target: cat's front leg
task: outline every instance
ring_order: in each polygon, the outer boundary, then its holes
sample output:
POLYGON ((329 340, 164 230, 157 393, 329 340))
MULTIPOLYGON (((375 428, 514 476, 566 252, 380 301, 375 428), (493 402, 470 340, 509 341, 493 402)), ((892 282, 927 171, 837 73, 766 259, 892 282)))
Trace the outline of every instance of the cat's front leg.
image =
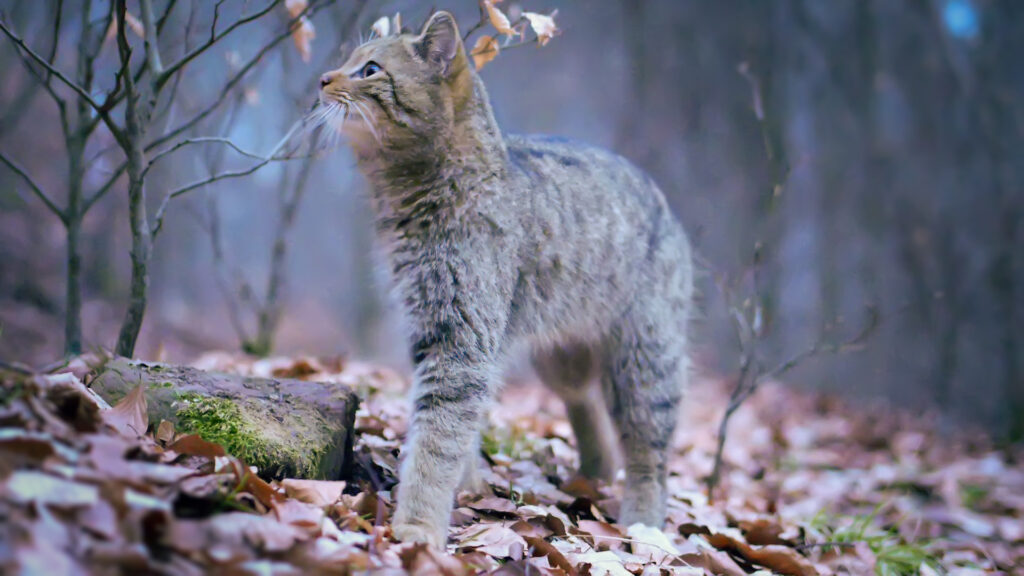
POLYGON ((397 509, 392 523, 394 536, 401 541, 425 542, 437 548, 444 548, 455 490, 463 474, 465 462, 477 443, 480 423, 493 398, 494 379, 492 367, 482 363, 466 363, 465 359, 448 357, 427 358, 418 367, 413 392, 414 410, 409 433, 404 448, 398 490, 397 509))

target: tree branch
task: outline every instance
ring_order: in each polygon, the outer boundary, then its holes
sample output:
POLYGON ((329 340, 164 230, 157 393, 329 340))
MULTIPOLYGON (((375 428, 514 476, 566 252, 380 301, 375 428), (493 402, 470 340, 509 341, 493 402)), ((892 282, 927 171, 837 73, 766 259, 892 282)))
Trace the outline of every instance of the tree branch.
POLYGON ((161 230, 165 213, 171 199, 173 199, 218 181, 243 177, 251 174, 273 161, 295 159, 290 156, 278 157, 278 153, 288 142, 294 134, 301 126, 301 122, 296 122, 289 131, 278 143, 268 155, 252 166, 242 170, 220 173, 180 187, 166 194, 159 206, 153 221, 153 237, 161 230))
MULTIPOLYGON (((262 61, 263 57, 277 46, 281 42, 290 37, 292 28, 303 16, 311 16, 335 0, 328 0, 324 2, 311 2, 300 15, 290 20, 284 31, 269 41, 226 82, 216 99, 194 116, 177 127, 152 141, 146 146, 146 150, 150 151, 187 131, 213 113, 221 103, 225 100, 232 90, 255 65, 262 61)), ((172 69, 168 66, 165 70, 165 75, 172 69)))
POLYGON ((156 23, 156 30, 158 38, 162 32, 165 25, 173 11, 173 10, 178 0, 169 0, 165 7, 164 11, 156 23))
POLYGON ((0 161, 5 164, 26 183, 36 196, 42 201, 45 206, 63 222, 67 219, 65 214, 27 173, 27 172, 11 159, 0 151, 0 161))
POLYGON ((35 52, 25 43, 23 39, 11 31, 1 19, 0 22, 0 30, 19 48, 33 60, 71 89, 99 113, 107 114, 102 106, 98 103, 81 87, 61 72, 54 66, 49 63, 46 59, 35 52))
POLYGON ((229 139, 224 137, 196 137, 179 141, 175 145, 156 154, 151 158, 147 171, 159 160, 182 148, 193 145, 205 143, 218 143, 223 144, 232 149, 241 155, 250 158, 260 160, 265 160, 265 157, 252 152, 246 151, 229 139))
MULTIPOLYGON (((159 88, 165 84, 173 74, 206 51, 223 38, 239 27, 260 18, 271 11, 274 7, 280 4, 282 0, 271 0, 268 4, 254 13, 243 17, 233 23, 218 35, 215 30, 216 22, 215 18, 210 37, 207 41, 188 52, 178 60, 160 72, 155 72, 154 84, 159 88)), ((220 3, 218 2, 217 9, 220 3)))
POLYGON ((145 34, 144 43, 147 64, 154 78, 159 78, 163 72, 163 66, 160 55, 158 43, 158 34, 152 6, 152 0, 139 0, 140 4, 141 17, 145 34))

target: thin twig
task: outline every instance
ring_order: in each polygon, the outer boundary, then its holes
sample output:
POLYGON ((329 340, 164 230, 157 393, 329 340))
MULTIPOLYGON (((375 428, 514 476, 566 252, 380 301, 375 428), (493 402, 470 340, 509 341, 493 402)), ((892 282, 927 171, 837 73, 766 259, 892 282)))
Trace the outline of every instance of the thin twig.
POLYGON ((480 0, 478 3, 480 17, 478 21, 471 27, 468 30, 464 35, 462 39, 464 43, 477 31, 487 24, 488 20, 488 16, 482 0, 480 0))
POLYGON ((269 163, 275 161, 296 159, 291 156, 277 156, 278 152, 282 149, 301 126, 301 122, 296 122, 286 135, 281 139, 268 155, 255 164, 245 169, 236 171, 220 173, 180 187, 166 194, 159 207, 154 218, 153 232, 154 236, 160 231, 166 210, 171 200, 195 190, 221 180, 243 177, 253 173, 269 163))
MULTIPOLYGON (((147 144, 145 149, 148 152, 182 134, 212 114, 231 92, 235 85, 239 83, 249 70, 262 61, 264 56, 272 50, 280 43, 290 37, 292 28, 303 16, 310 16, 335 0, 327 0, 323 3, 311 2, 301 14, 290 20, 286 29, 268 42, 225 83, 216 99, 190 119, 147 144)), ((172 68, 168 67, 165 71, 165 75, 172 68)))
MULTIPOLYGON (((212 28, 210 37, 207 41, 188 52, 178 60, 161 71, 155 73, 155 86, 160 87, 167 82, 173 74, 197 57, 205 52, 222 39, 241 26, 258 19, 270 12, 276 6, 280 4, 282 0, 271 0, 268 4, 254 13, 243 17, 233 23, 220 33, 215 33, 216 19, 212 28)), ((303 12, 309 9, 308 5, 303 12)), ((219 9, 220 2, 216 5, 219 9)), ((291 31, 291 25, 287 30, 291 31)))
POLYGON ((66 215, 29 175, 28 173, 15 162, 4 154, 0 152, 0 161, 7 165, 9 169, 19 176, 29 187, 36 196, 42 201, 45 206, 63 222, 67 220, 66 215))
POLYGON ((49 63, 46 59, 35 52, 25 43, 23 39, 10 30, 2 20, 0 20, 0 29, 11 41, 34 61, 40 65, 67 86, 99 113, 106 113, 102 105, 98 103, 81 87, 75 82, 70 79, 54 66, 49 63))
POLYGON ((260 160, 265 160, 264 156, 245 150, 226 137, 196 137, 179 141, 175 145, 156 154, 152 157, 146 170, 147 171, 161 159, 182 148, 193 145, 205 143, 218 143, 223 144, 245 157, 260 160))

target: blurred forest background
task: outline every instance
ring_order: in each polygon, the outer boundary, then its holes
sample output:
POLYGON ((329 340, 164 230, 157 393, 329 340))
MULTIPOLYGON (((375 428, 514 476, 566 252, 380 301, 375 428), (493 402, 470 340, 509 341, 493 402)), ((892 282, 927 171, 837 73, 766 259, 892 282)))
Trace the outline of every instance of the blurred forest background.
MULTIPOLYGON (((527 0, 524 9, 548 13, 555 9, 562 34, 543 48, 512 49, 482 69, 500 125, 507 132, 559 134, 614 149, 653 174, 693 238, 705 273, 701 282, 703 317, 696 328, 698 365, 712 373, 733 373, 739 349, 718 287, 756 274, 764 305, 765 357, 782 358, 862 323, 867 305, 877 305, 883 321, 861 352, 809 361, 788 377, 796 383, 940 411, 952 420, 974 422, 1012 440, 1024 435, 1024 69, 1024 3, 1014 0, 527 0)), ((184 360, 209 349, 352 355, 407 366, 400 321, 374 260, 364 184, 343 145, 321 157, 269 163, 250 174, 200 187, 168 203, 163 231, 153 245, 149 302, 136 356, 184 360), (259 325, 273 326, 274 340, 258 342, 259 325), (275 254, 283 265, 280 284, 271 281, 275 254)), ((366 35, 375 19, 398 12, 415 29, 432 8, 425 2, 335 0, 309 14, 316 33, 308 63, 287 38, 262 50, 289 25, 283 2, 192 61, 155 103, 154 138, 216 103, 184 136, 227 136, 242 149, 267 155, 315 100, 318 75, 340 64, 339 46, 366 35)), ((113 347, 129 296, 132 267, 127 182, 113 176, 125 157, 102 123, 70 149, 42 67, 25 63, 10 38, 0 38, 0 151, 63 208, 76 194, 90 205, 74 231, 80 260, 82 348, 113 347), (90 199, 109 182, 109 193, 90 199)), ((68 229, 7 164, 0 169, 0 359, 40 365, 64 352, 68 229)), ((119 46, 105 31, 108 2, 1 0, 2 20, 56 68, 81 82, 85 22, 95 38, 94 76, 83 83, 97 100, 115 86, 119 46)), ((221 27, 268 5, 255 0, 218 2, 158 0, 162 50, 169 61, 205 40, 218 9, 221 27)), ((152 214, 164 193, 223 170, 244 170, 255 161, 215 143, 190 145, 154 164, 147 180, 152 214)), ((93 114, 77 95, 54 81, 72 124, 93 114)), ((453 0, 446 5, 467 29, 479 19, 476 1, 453 0)))

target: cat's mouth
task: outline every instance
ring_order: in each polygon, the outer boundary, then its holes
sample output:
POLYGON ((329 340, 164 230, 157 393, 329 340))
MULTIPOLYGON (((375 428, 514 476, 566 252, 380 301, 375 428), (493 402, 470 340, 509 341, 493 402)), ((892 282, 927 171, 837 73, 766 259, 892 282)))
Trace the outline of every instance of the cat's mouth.
POLYGON ((381 138, 376 128, 370 106, 350 91, 343 89, 325 89, 320 92, 318 104, 309 115, 308 122, 314 127, 325 126, 337 133, 357 137, 366 134, 372 136, 377 143, 381 144, 381 138))

